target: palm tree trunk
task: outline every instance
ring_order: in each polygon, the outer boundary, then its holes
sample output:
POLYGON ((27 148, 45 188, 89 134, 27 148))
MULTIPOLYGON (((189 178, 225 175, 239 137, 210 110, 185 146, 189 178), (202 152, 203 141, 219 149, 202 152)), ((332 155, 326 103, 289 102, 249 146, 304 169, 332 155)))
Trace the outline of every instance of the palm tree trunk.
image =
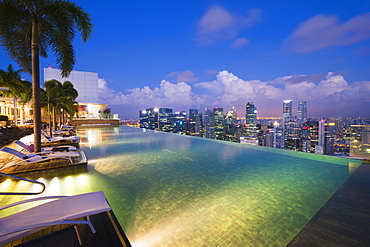
POLYGON ((32 55, 32 88, 33 110, 33 114, 34 136, 34 152, 41 152, 41 118, 40 95, 40 81, 39 48, 39 40, 38 25, 34 19, 32 26, 32 39, 31 43, 32 55))
POLYGON ((53 137, 52 130, 52 116, 50 110, 51 112, 50 108, 50 104, 48 99, 48 108, 49 122, 49 136, 52 137, 53 137))
POLYGON ((57 120, 55 107, 54 106, 52 111, 53 113, 53 126, 55 131, 57 131, 57 120))

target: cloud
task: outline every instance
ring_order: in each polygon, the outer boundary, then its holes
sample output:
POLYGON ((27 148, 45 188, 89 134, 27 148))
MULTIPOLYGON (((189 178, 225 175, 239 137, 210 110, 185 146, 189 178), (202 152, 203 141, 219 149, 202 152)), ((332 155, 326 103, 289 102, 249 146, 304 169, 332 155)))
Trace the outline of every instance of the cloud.
POLYGON ((237 48, 242 48, 249 43, 249 40, 245 38, 239 38, 237 39, 233 42, 232 47, 237 48))
POLYGON ((181 104, 188 105, 192 103, 192 95, 191 86, 184 82, 172 83, 166 80, 162 80, 159 86, 152 89, 148 86, 144 86, 143 88, 138 88, 128 89, 129 94, 125 94, 121 92, 116 92, 107 87, 99 89, 99 96, 101 103, 112 104, 117 105, 117 104, 142 106, 149 107, 161 107, 183 105, 181 104))
MULTIPOLYGON (((247 12, 245 16, 241 16, 231 13, 223 7, 215 5, 209 8, 202 17, 199 22, 197 27, 196 38, 197 42, 201 45, 209 45, 223 40, 227 40, 236 38, 238 34, 241 30, 249 28, 255 25, 255 23, 261 20, 261 10, 257 9, 251 9, 247 12)), ((244 42, 245 46, 246 39, 243 40, 238 43, 244 42)))
POLYGON ((194 82, 199 80, 198 78, 194 77, 194 73, 191 71, 189 70, 185 70, 187 71, 173 72, 171 73, 166 76, 166 77, 175 78, 175 81, 178 82, 194 82))
POLYGON ((350 116, 355 113, 370 114, 364 110, 370 108, 370 81, 364 81, 348 83, 341 72, 329 72, 325 74, 295 75, 284 76, 269 81, 255 80, 245 80, 225 70, 217 73, 216 78, 210 81, 198 82, 191 86, 185 82, 174 83, 167 80, 162 80, 158 87, 151 88, 147 86, 127 90, 128 93, 116 92, 108 87, 105 79, 100 83, 103 87, 99 88, 100 97, 106 104, 120 106, 120 110, 125 110, 125 116, 129 111, 133 112, 132 118, 137 118, 138 110, 154 107, 164 107, 171 108, 175 111, 194 108, 202 110, 206 108, 223 107, 225 112, 235 105, 239 116, 244 116, 246 102, 253 101, 259 110, 259 116, 281 116, 282 110, 282 101, 286 99, 292 99, 297 105, 299 101, 307 101, 310 116, 334 116, 331 114, 341 114, 338 116, 350 116))
POLYGON ((343 23, 339 23, 339 20, 337 16, 330 16, 322 14, 312 17, 299 25, 299 27, 289 36, 288 41, 294 50, 301 53, 311 52, 333 46, 344 46, 353 44, 370 38, 370 13, 366 13, 364 14, 360 14, 343 23))

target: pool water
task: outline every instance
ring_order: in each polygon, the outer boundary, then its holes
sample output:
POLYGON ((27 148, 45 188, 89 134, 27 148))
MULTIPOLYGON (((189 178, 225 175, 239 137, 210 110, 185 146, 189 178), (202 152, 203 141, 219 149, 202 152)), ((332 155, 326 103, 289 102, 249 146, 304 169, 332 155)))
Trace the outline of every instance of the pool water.
MULTIPOLYGON (((347 159, 275 149, 173 134, 150 131, 143 132, 141 129, 122 126, 102 128, 82 128, 77 131, 81 139, 81 147, 89 160, 89 173, 64 177, 38 179, 47 183, 47 191, 42 195, 69 195, 93 191, 103 190, 111 206, 126 234, 134 247, 169 246, 285 246, 294 236, 344 182, 360 164, 347 161, 347 159)), ((14 187, 21 186, 19 182, 14 187)))

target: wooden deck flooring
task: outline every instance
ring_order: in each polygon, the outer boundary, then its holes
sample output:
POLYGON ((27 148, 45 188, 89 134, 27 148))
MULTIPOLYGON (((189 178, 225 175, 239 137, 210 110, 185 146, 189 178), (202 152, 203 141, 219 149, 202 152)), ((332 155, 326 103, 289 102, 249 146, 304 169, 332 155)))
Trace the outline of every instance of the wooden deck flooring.
POLYGON ((316 214, 288 244, 287 247, 324 246, 328 247, 333 246, 349 247, 360 246, 370 247, 370 165, 366 164, 362 164, 349 178, 342 186, 316 214))

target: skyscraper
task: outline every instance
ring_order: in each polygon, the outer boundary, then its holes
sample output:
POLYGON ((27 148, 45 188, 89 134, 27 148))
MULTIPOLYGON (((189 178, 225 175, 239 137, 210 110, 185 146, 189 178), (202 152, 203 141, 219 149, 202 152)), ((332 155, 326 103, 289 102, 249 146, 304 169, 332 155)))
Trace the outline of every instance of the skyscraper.
POLYGON ((333 154, 334 152, 334 147, 333 149, 334 141, 334 136, 335 126, 336 126, 335 122, 327 122, 326 120, 322 120, 320 121, 319 122, 318 143, 316 147, 315 153, 322 154, 333 154))
POLYGON ((198 109, 189 109, 189 121, 188 128, 189 128, 188 130, 190 135, 196 135, 196 118, 198 114, 198 109))
POLYGON ((283 133, 282 140, 282 146, 285 147, 285 140, 288 138, 290 138, 289 133, 290 132, 289 127, 289 122, 294 121, 292 114, 292 100, 285 100, 283 101, 283 105, 282 124, 282 129, 283 133))
POLYGON ((236 126, 237 116, 236 109, 233 105, 232 110, 228 111, 225 117, 225 140, 229 141, 233 141, 233 142, 237 141, 237 137, 236 139, 237 133, 236 126))
POLYGON ((284 100, 283 103, 283 117, 284 115, 287 116, 292 116, 292 100, 284 100))
POLYGON ((171 132, 173 129, 173 125, 174 121, 173 116, 172 109, 168 108, 159 108, 159 130, 167 132, 171 132))
POLYGON ((159 129, 159 109, 157 108, 149 108, 145 110, 145 111, 147 115, 147 123, 148 129, 154 129, 152 130, 159 129))
POLYGON ((252 137, 250 136, 256 137, 257 135, 257 109, 253 103, 254 102, 248 102, 246 106, 246 135, 252 137))
POLYGON ((306 122, 307 120, 307 105, 306 101, 300 101, 298 105, 297 117, 300 122, 306 122))
POLYGON ((140 128, 148 128, 148 114, 146 110, 141 110, 139 111, 140 121, 140 128))
POLYGON ((210 109, 205 108, 204 115, 204 122, 203 120, 204 126, 204 137, 207 138, 214 139, 214 134, 215 134, 214 130, 215 126, 214 121, 214 115, 213 111, 209 110, 210 109))
POLYGON ((224 136, 224 123, 223 108, 219 108, 217 107, 213 109, 214 117, 214 127, 215 139, 222 140, 223 140, 224 136))
POLYGON ((174 114, 174 132, 177 133, 184 133, 184 131, 186 124, 186 111, 176 111, 174 114))

